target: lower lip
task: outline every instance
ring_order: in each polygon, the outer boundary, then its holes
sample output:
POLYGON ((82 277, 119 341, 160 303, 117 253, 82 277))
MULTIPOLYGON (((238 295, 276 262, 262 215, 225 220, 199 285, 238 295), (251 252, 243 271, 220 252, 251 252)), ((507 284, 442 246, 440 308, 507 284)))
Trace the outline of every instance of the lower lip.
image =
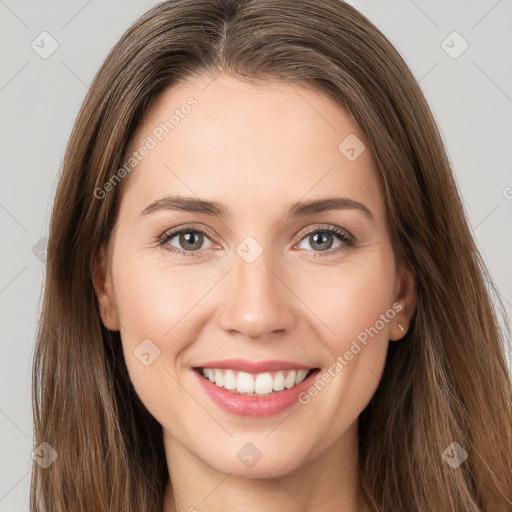
POLYGON ((298 396, 309 388, 319 372, 319 368, 313 371, 299 384, 290 389, 287 389, 262 396, 255 396, 243 395, 218 386, 202 376, 197 370, 193 370, 206 393, 217 405, 227 412, 235 415, 244 416, 251 416, 262 417, 274 415, 284 411, 298 401, 298 396))

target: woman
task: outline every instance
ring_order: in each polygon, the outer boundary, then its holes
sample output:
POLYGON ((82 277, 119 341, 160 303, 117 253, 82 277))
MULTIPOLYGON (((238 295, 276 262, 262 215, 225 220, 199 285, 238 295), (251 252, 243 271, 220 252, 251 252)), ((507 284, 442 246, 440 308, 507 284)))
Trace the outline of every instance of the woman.
POLYGON ((34 363, 34 409, 36 445, 47 442, 59 456, 46 468, 34 463, 31 499, 32 510, 189 511, 261 510, 356 511, 512 511, 512 456, 511 381, 506 364, 504 342, 490 296, 492 285, 473 241, 438 130, 414 77, 387 39, 355 9, 339 1, 189 0, 164 2, 151 9, 126 32, 99 70, 80 112, 67 149, 52 216, 44 303, 34 363))

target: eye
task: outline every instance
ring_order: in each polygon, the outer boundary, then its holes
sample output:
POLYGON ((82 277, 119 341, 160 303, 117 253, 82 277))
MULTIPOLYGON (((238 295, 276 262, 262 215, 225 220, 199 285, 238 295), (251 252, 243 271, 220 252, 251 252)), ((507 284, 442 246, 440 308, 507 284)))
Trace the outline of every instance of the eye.
POLYGON ((158 244, 170 252, 186 256, 198 256, 198 254, 201 250, 210 248, 214 245, 209 238, 208 235, 213 236, 209 231, 210 230, 188 227, 183 228, 164 233, 161 237, 158 238, 158 244), (206 246, 203 245, 206 240, 211 244, 206 246))
MULTIPOLYGON (((327 226, 317 227, 307 231, 301 240, 301 245, 306 241, 309 245, 311 250, 315 252, 315 257, 320 256, 328 256, 354 246, 355 242, 354 237, 344 230, 336 226, 326 225, 327 226), (334 245, 337 239, 339 245, 334 245)), ((300 249, 305 247, 299 245, 300 249)))
MULTIPOLYGON (((166 251, 187 257, 196 257, 201 255, 202 250, 214 247, 221 247, 213 242, 209 239, 215 235, 206 228, 185 227, 177 229, 165 233, 158 238, 158 245, 163 247, 166 251), (203 245, 207 241, 207 247, 203 245)), ((344 230, 336 226, 328 225, 318 227, 318 226, 303 233, 299 248, 308 250, 300 245, 307 242, 314 253, 315 257, 322 256, 326 256, 343 251, 355 245, 355 241, 354 237, 344 230)))

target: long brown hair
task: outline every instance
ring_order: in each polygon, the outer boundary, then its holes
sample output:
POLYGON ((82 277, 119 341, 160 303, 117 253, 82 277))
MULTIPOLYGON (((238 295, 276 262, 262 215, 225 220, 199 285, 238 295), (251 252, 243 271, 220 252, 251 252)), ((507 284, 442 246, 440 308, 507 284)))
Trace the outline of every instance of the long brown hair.
POLYGON ((378 512, 512 510, 512 390, 505 352, 505 336, 499 328, 492 284, 473 240, 438 129, 418 85, 402 58, 378 29, 351 6, 337 0, 170 0, 153 7, 130 27, 109 54, 90 87, 69 140, 51 219, 45 289, 33 369, 35 446, 47 441, 58 453, 57 460, 46 469, 34 462, 31 491, 31 511, 70 511, 161 512, 168 478, 161 427, 144 407, 131 384, 123 357, 119 332, 108 331, 102 324, 92 278, 99 248, 108 241, 116 217, 125 179, 99 200, 96 193, 122 166, 129 143, 149 106, 164 89, 198 72, 214 76, 222 71, 245 81, 281 80, 326 92, 350 112, 370 145, 380 172, 396 257, 407 259, 416 276, 417 304, 411 328, 403 341, 390 344, 384 373, 376 393, 359 418, 359 480, 369 503, 378 512), (455 441, 469 457, 455 469, 442 456, 455 441))

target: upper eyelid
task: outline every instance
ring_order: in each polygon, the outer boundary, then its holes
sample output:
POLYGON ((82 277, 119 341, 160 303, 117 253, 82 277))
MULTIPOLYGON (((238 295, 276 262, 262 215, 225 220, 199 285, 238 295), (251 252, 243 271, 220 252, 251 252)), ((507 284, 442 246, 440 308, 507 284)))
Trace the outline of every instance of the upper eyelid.
POLYGON ((196 231, 207 235, 211 237, 216 237, 215 233, 207 227, 201 227, 201 228, 194 226, 190 226, 186 225, 182 227, 172 228, 165 231, 158 238, 158 239, 171 237, 172 238, 178 234, 184 231, 192 231, 192 232, 196 231))
POLYGON ((310 228, 306 228, 301 231, 301 240, 305 236, 309 235, 309 234, 317 231, 319 232, 323 231, 327 231, 331 232, 336 235, 338 230, 343 232, 348 238, 352 239, 356 238, 349 231, 343 228, 329 224, 323 224, 322 226, 318 226, 310 228))

